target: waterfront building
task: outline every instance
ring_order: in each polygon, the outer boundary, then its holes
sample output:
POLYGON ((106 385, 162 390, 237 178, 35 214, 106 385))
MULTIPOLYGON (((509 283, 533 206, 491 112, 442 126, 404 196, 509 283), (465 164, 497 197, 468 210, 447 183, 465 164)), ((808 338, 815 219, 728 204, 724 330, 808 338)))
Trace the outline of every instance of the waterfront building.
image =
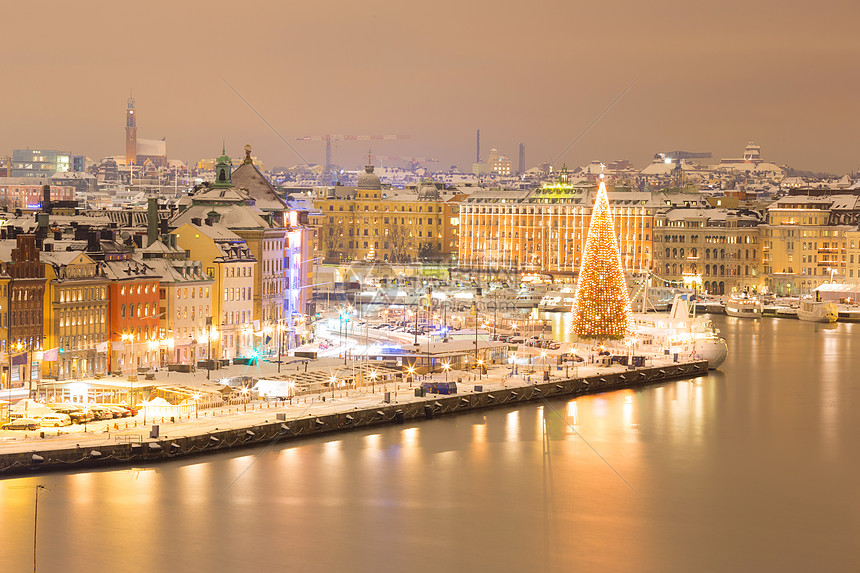
POLYGON ((179 364, 196 365, 198 360, 208 359, 209 340, 212 312, 213 280, 205 270, 201 261, 189 259, 185 250, 178 247, 175 235, 167 235, 145 247, 134 252, 135 260, 143 262, 159 275, 159 306, 158 310, 160 365, 179 364))
POLYGON ((38 351, 43 349, 43 302, 45 294, 45 273, 37 246, 35 234, 20 234, 14 239, 0 241, 0 258, 2 262, 3 274, 7 276, 3 309, 8 315, 7 338, 3 345, 7 358, 8 372, 4 378, 8 387, 19 388, 27 387, 32 391, 34 383, 40 379, 38 351))
POLYGON ((845 268, 842 272, 844 279, 851 283, 860 283, 860 229, 855 228, 854 230, 846 231, 845 241, 846 247, 846 255, 847 259, 845 268))
POLYGON ((321 212, 321 224, 316 251, 329 263, 357 261, 374 262, 406 263, 420 260, 430 262, 452 262, 456 260, 458 241, 458 214, 460 202, 463 196, 458 190, 444 189, 430 181, 424 181, 415 189, 402 190, 383 187, 372 165, 367 165, 355 187, 338 186, 317 188, 313 206, 321 212))
POLYGON ((7 266, 0 263, 0 388, 8 390, 10 361, 11 359, 9 352, 9 289, 11 280, 7 266))
MULTIPOLYGON (((477 273, 511 272, 518 273, 542 273, 556 277, 569 279, 579 272, 594 198, 594 185, 589 183, 587 187, 571 185, 564 169, 560 181, 537 189, 525 190, 484 189, 473 192, 461 202, 459 212, 459 269, 477 273)), ((650 268, 652 263, 652 233, 653 213, 659 204, 649 192, 613 191, 608 196, 624 267, 628 270, 650 268)))
POLYGON ((845 275, 846 233, 857 229, 856 222, 852 224, 843 223, 842 215, 849 215, 846 200, 830 197, 788 196, 774 202, 767 208, 767 223, 761 227, 763 244, 763 264, 768 290, 779 295, 791 295, 798 296, 810 293, 817 286, 835 274, 845 275))
POLYGON ((195 217, 191 222, 182 225, 172 232, 179 247, 189 252, 189 258, 201 261, 207 275, 213 278, 212 297, 212 324, 207 338, 211 346, 211 357, 230 358, 250 355, 253 349, 253 321, 255 277, 258 271, 258 262, 243 238, 210 218, 204 223, 195 217))
POLYGON ((159 287, 161 276, 148 265, 132 258, 131 250, 121 253, 116 253, 106 258, 103 264, 104 275, 109 282, 109 309, 110 371, 135 374, 138 368, 160 366, 162 362, 159 343, 164 344, 159 332, 159 287))
POLYGON ((44 264, 45 293, 44 300, 44 328, 45 348, 58 351, 54 360, 44 360, 42 374, 59 380, 76 379, 106 374, 108 370, 108 293, 109 281, 105 275, 103 264, 81 250, 41 252, 41 260, 44 264))
POLYGON ((733 209, 672 208, 658 211, 654 216, 653 242, 654 246, 654 274, 668 284, 693 288, 712 294, 726 294, 731 292, 742 291, 746 288, 757 289, 764 285, 759 264, 761 251, 759 243, 759 226, 762 222, 761 214, 754 211, 733 209))

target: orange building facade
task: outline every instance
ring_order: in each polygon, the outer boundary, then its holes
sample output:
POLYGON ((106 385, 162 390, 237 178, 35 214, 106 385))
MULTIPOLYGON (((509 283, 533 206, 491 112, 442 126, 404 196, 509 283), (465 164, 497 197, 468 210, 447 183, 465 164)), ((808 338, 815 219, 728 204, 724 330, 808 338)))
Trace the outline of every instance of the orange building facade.
MULTIPOLYGON (((477 274, 502 272, 526 274, 541 273, 562 279, 578 275, 589 227, 595 190, 578 188, 565 184, 558 184, 532 190, 481 190, 473 193, 461 203, 459 217, 459 269, 477 274)), ((653 248, 653 207, 650 193, 626 192, 611 192, 609 198, 624 268, 628 270, 648 269, 652 266, 653 248)))

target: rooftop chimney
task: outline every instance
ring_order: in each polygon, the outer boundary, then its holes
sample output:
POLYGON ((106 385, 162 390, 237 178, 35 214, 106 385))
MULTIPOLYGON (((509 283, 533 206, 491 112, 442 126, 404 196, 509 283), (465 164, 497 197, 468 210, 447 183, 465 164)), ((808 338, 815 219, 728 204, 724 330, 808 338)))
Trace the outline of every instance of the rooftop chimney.
POLYGON ((147 225, 147 247, 158 240, 158 208, 157 197, 149 197, 148 200, 147 225))

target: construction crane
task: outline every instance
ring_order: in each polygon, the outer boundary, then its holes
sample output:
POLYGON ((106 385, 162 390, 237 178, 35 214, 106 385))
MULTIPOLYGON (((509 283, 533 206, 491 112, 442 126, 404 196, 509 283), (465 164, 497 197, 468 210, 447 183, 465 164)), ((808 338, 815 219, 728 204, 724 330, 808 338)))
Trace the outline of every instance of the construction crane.
POLYGON ((684 183, 683 176, 682 161, 686 159, 711 158, 712 152, 693 152, 677 150, 677 151, 655 153, 655 159, 660 159, 667 164, 675 164, 673 171, 673 177, 676 181, 676 185, 680 188, 684 183))
POLYGON ((408 161, 412 170, 419 164, 424 163, 439 163, 439 160, 435 158, 419 157, 388 156, 384 156, 374 155, 375 159, 379 161, 408 161))
POLYGON ((325 135, 320 135, 300 137, 296 138, 299 141, 325 141, 325 174, 328 178, 331 172, 331 161, 332 157, 331 150, 331 146, 332 142, 343 141, 363 141, 386 140, 396 140, 409 139, 409 135, 354 135, 329 134, 325 135))

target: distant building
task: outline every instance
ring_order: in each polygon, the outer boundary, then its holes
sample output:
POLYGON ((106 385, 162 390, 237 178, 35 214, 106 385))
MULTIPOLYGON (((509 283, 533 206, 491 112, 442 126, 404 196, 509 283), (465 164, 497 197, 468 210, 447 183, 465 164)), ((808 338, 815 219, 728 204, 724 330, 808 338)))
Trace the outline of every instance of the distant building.
POLYGON ((166 142, 164 138, 157 140, 138 138, 136 121, 137 117, 134 97, 129 97, 126 113, 126 133, 125 137, 126 145, 125 161, 127 166, 134 165, 141 166, 148 162, 157 167, 169 167, 167 157, 166 142))
POLYGON ((11 176, 23 178, 49 178, 59 172, 84 172, 86 168, 86 158, 82 155, 74 155, 68 152, 53 150, 43 150, 17 149, 13 150, 11 176))
POLYGON ((44 201, 44 186, 50 183, 50 201, 76 201, 76 187, 70 184, 56 185, 48 179, 37 179, 26 177, 16 177, 4 178, 0 177, 0 207, 10 209, 39 209, 44 201))
POLYGON ((338 186, 318 188, 314 206, 323 213, 317 250, 329 263, 354 261, 403 263, 424 260, 432 262, 451 262, 457 259, 457 213, 459 202, 457 191, 445 190, 444 194, 434 182, 424 181, 414 190, 384 189, 372 165, 367 165, 355 187, 338 186))

